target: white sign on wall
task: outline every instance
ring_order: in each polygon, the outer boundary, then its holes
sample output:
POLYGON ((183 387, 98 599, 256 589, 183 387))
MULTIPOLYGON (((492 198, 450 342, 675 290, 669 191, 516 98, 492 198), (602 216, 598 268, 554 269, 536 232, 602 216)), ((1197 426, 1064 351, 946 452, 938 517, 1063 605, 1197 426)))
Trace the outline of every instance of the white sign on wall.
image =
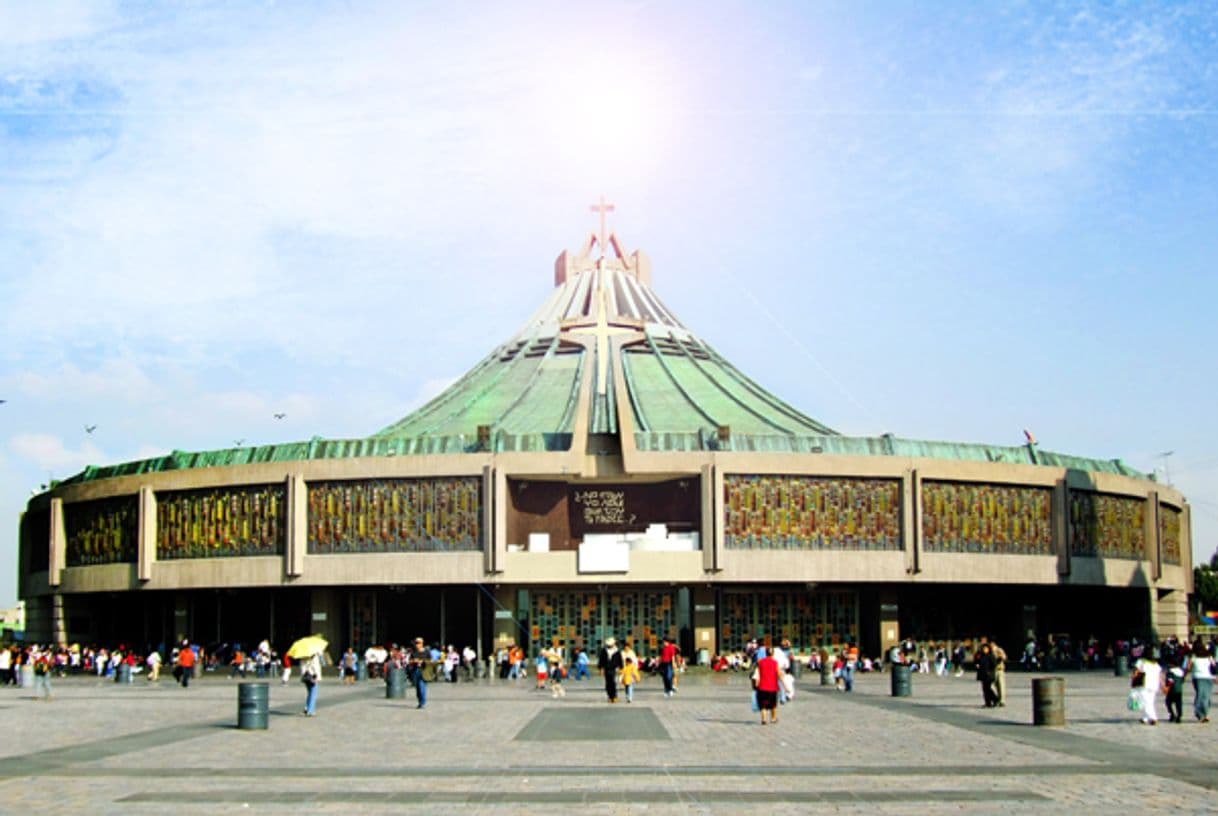
POLYGON ((578 573, 623 573, 629 571, 629 563, 630 545, 621 536, 610 534, 587 534, 578 549, 578 573))

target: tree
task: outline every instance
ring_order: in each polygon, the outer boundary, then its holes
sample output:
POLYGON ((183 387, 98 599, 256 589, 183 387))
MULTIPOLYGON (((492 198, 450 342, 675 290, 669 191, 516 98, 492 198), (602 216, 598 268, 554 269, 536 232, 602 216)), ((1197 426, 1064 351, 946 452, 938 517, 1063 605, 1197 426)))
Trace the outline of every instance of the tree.
POLYGON ((1218 610, 1218 553, 1216 553, 1210 564, 1194 567, 1194 590, 1191 597, 1200 607, 1201 612, 1218 610))

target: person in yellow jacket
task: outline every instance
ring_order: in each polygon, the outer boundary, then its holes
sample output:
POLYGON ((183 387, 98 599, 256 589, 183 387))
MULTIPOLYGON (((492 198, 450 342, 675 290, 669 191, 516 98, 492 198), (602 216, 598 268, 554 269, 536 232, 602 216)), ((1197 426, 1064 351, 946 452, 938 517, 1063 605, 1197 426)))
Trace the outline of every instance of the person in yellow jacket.
POLYGON ((633 655, 625 657, 621 674, 621 681, 624 688, 624 692, 627 703, 632 703, 633 699, 633 687, 639 680, 641 676, 640 670, 636 659, 633 655))

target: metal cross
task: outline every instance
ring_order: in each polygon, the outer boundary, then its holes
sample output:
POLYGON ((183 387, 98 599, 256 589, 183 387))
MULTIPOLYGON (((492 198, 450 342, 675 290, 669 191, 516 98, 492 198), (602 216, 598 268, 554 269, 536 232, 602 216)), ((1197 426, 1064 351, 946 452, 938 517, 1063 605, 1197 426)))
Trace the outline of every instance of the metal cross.
POLYGON ((601 254, 605 254, 607 242, 606 214, 615 211, 615 205, 606 202, 603 194, 601 194, 599 203, 590 206, 590 210, 600 214, 600 232, 599 237, 601 254))

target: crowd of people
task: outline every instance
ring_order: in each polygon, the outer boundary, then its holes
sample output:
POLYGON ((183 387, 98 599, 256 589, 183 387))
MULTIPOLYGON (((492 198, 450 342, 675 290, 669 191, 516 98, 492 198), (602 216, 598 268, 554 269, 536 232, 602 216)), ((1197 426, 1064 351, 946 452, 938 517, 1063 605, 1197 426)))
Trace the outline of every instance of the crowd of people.
MULTIPOLYGON (((909 638, 891 647, 882 659, 864 656, 853 642, 798 654, 788 638, 751 639, 742 650, 712 657, 708 667, 714 672, 747 672, 751 682, 754 710, 760 712, 762 723, 777 723, 777 707, 794 697, 794 678, 799 668, 830 675, 839 691, 852 692, 856 674, 905 666, 912 672, 957 677, 970 673, 980 684, 983 706, 1005 706, 1007 668, 1037 670, 1052 666, 1082 669, 1108 665, 1132 668, 1128 706, 1146 725, 1158 724, 1157 697, 1162 693, 1171 723, 1183 722, 1183 691, 1192 684, 1194 719, 1207 724, 1213 683, 1218 670, 1215 639, 1186 642, 1170 638, 1158 643, 1118 639, 1103 647, 1093 638, 1076 642, 1063 635, 1040 641, 1030 635, 1015 661, 994 641, 986 636, 951 643, 919 642, 909 638)), ((265 639, 248 652, 239 644, 221 644, 209 649, 185 639, 169 648, 140 649, 119 643, 115 646, 15 644, 0 648, 0 685, 32 686, 37 700, 51 700, 51 680, 75 674, 131 683, 140 674, 149 682, 159 682, 163 664, 171 669, 174 680, 184 688, 205 672, 220 674, 225 666, 229 677, 277 677, 286 685, 294 672, 306 687, 304 715, 315 715, 319 683, 330 666, 345 685, 368 678, 387 682, 398 669, 415 691, 418 709, 427 707, 427 684, 480 678, 479 657, 471 646, 431 644, 418 637, 411 645, 370 646, 361 653, 350 646, 334 661, 324 649, 293 659, 286 650, 282 655, 265 639)), ((635 689, 647 675, 660 678, 665 698, 675 696, 686 661, 675 641, 665 637, 654 654, 639 655, 629 639, 619 646, 615 637, 607 637, 594 655, 578 645, 569 652, 558 639, 539 648, 530 662, 523 647, 507 640, 488 659, 488 676, 521 681, 532 671, 536 690, 548 690, 555 699, 566 696, 564 681, 590 679, 593 668, 602 677, 608 703, 633 702, 635 689)))
POLYGON ((1129 709, 1140 715, 1140 722, 1147 725, 1158 725, 1157 695, 1162 692, 1171 723, 1183 723, 1183 701, 1186 682, 1190 682, 1193 689, 1193 716, 1199 723, 1208 723, 1213 683, 1218 670, 1213 639, 1206 641, 1199 637, 1191 643, 1170 638, 1157 646, 1149 643, 1131 645, 1129 655, 1132 660, 1131 688, 1128 700, 1129 709))

